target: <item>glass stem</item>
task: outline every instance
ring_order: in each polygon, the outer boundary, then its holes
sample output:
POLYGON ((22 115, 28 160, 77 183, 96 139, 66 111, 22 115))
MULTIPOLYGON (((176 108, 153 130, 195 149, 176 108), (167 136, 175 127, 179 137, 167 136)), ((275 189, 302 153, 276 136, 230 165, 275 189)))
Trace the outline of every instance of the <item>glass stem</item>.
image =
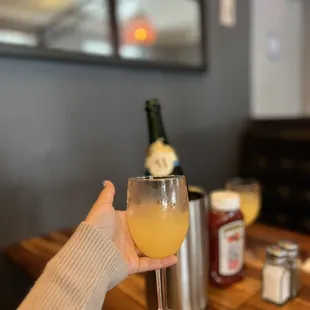
POLYGON ((166 269, 158 269, 160 270, 156 270, 156 280, 157 288, 158 306, 158 310, 168 310, 167 299, 167 290, 166 273, 166 269))

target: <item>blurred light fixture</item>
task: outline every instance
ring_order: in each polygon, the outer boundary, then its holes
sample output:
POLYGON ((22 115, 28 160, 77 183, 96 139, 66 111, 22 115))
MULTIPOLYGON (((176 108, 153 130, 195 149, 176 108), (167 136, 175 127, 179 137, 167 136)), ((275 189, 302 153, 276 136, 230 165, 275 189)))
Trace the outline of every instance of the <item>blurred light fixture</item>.
POLYGON ((151 23, 147 17, 143 15, 139 15, 131 19, 126 23, 124 24, 123 33, 123 43, 128 44, 151 45, 155 43, 156 41, 156 31, 151 23))
POLYGON ((134 36, 137 41, 144 41, 146 40, 148 36, 148 32, 147 29, 140 27, 141 28, 137 28, 134 32, 134 36))
POLYGON ((36 3, 37 7, 41 9, 48 9, 46 10, 55 9, 59 9, 71 6, 75 3, 71 0, 37 0, 36 3))

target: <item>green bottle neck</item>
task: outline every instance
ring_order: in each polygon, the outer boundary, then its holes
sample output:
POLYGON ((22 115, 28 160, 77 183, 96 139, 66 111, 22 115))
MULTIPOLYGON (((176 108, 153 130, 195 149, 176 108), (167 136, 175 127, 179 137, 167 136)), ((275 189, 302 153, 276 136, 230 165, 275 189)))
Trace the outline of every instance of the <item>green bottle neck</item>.
POLYGON ((150 144, 154 143, 158 139, 162 138, 164 143, 168 144, 167 136, 166 135, 160 110, 160 108, 158 107, 150 109, 151 108, 146 108, 147 114, 148 125, 149 133, 149 142, 150 144))

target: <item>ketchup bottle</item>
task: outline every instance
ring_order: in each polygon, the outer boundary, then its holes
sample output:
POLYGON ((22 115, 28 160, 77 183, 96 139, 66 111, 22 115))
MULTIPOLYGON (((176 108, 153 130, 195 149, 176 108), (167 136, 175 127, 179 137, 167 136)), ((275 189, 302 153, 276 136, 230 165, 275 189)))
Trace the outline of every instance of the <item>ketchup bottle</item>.
POLYGON ((209 215, 209 220, 210 256, 210 282, 215 285, 221 287, 227 287, 243 279, 244 251, 244 225, 243 216, 240 207, 240 199, 238 194, 231 191, 219 190, 211 193, 211 211, 209 215))

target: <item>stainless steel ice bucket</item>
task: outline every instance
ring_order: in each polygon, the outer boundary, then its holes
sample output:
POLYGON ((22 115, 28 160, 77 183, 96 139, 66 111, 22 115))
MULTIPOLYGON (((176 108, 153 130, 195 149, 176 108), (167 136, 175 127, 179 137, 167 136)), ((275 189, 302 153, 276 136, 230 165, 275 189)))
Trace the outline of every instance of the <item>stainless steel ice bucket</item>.
MULTIPOLYGON (((208 302, 207 294, 208 270, 209 265, 207 251, 208 246, 207 223, 207 200, 204 193, 195 191, 190 191, 190 222, 188 234, 178 253, 178 264, 167 269, 167 277, 168 305, 169 309, 178 310, 202 310, 206 309, 208 302)), ((156 283, 154 272, 147 275, 147 288, 148 310, 157 310, 156 283)))

